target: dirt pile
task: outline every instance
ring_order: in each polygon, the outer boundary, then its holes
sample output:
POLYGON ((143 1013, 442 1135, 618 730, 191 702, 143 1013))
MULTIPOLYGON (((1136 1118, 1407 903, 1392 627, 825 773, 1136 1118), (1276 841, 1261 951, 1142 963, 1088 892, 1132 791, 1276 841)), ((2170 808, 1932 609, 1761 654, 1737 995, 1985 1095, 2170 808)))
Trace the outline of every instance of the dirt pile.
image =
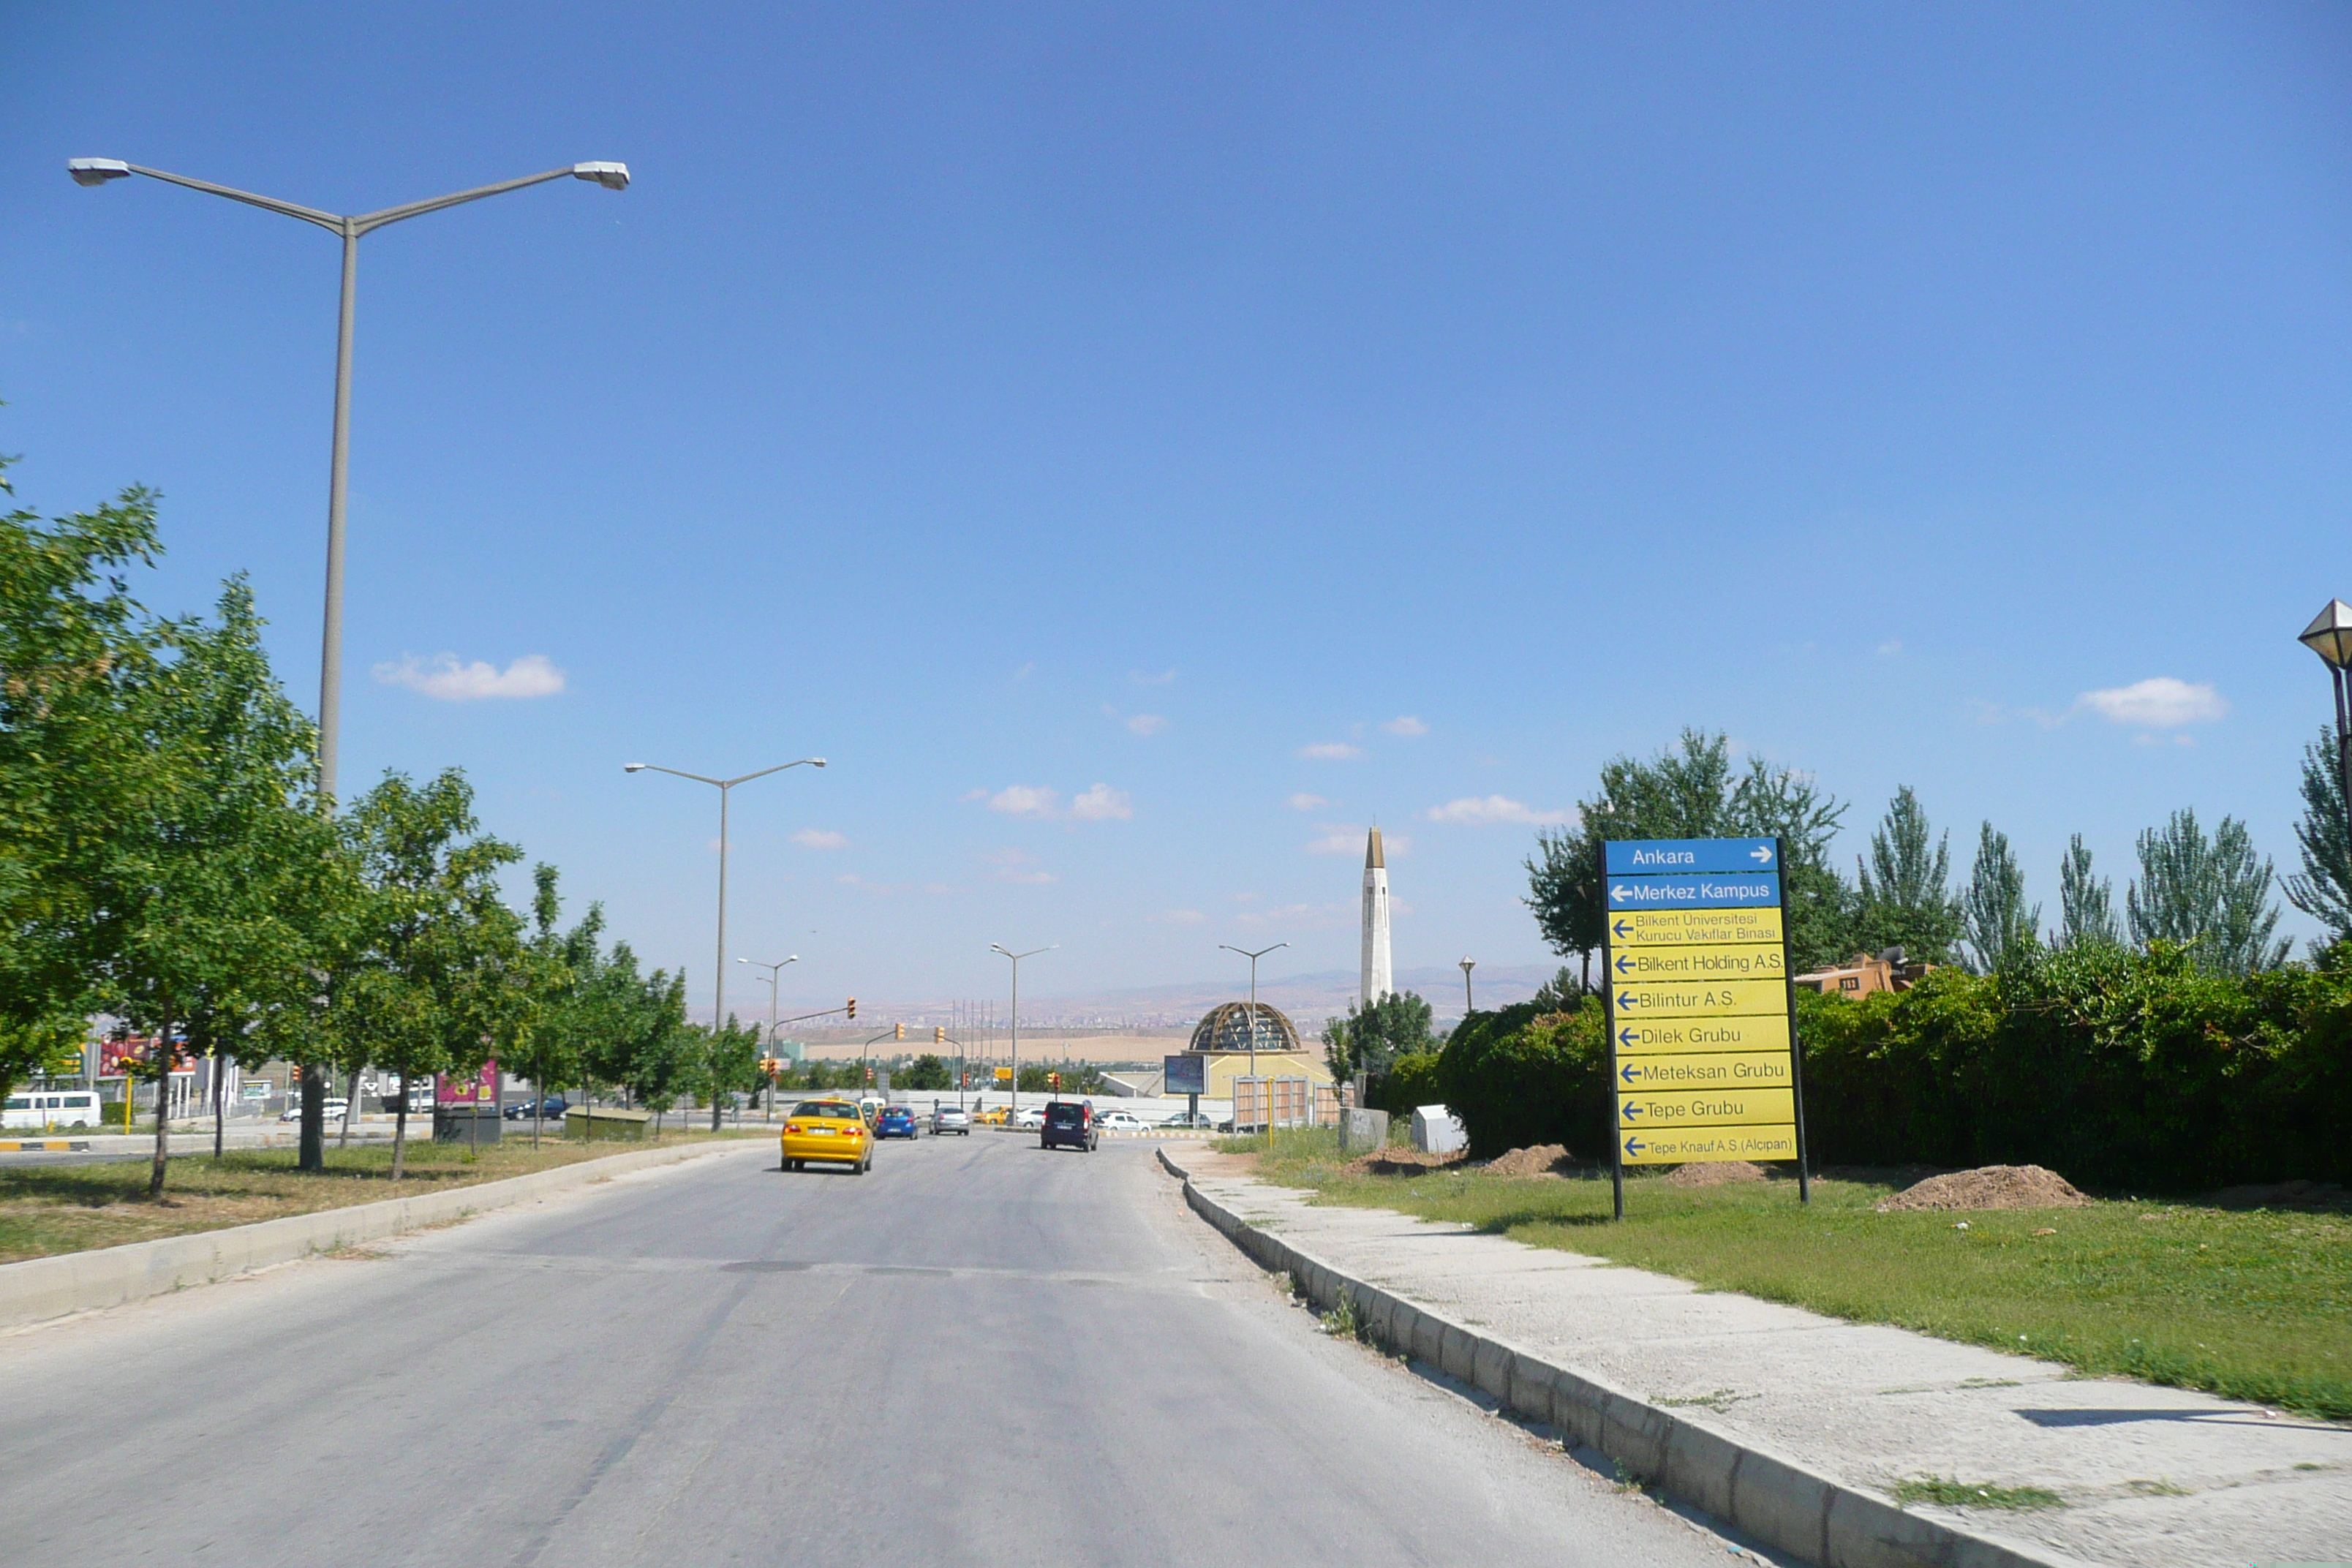
POLYGON ((1739 1182, 1759 1182, 1767 1179, 1769 1173, 1760 1165, 1747 1161, 1727 1161, 1681 1165, 1665 1177, 1665 1184, 1680 1187, 1702 1187, 1739 1182))
POLYGON ((1341 1173, 1349 1175, 1414 1175, 1463 1163, 1467 1158, 1463 1152, 1438 1153, 1400 1147, 1391 1147, 1356 1157, 1340 1167, 1341 1173))
POLYGON ((1920 1211, 1965 1211, 2084 1206, 2090 1200, 2056 1173, 2038 1165, 1995 1165, 1929 1177, 1876 1205, 1877 1212, 1920 1211))
POLYGON ((1528 1177, 1565 1175, 1574 1168, 1565 1145, 1547 1144, 1512 1150, 1488 1163, 1486 1168, 1489 1173, 1507 1177, 1528 1177))

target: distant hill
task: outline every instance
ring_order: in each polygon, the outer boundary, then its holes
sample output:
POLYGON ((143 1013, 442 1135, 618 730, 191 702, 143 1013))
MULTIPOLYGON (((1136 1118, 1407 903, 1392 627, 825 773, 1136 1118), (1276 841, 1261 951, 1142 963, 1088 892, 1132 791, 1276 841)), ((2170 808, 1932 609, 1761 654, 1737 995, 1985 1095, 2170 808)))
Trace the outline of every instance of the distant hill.
MULTIPOLYGON (((1187 1028, 1216 1004, 1247 996, 1245 981, 1205 981, 1060 996, 1024 997, 1023 1027, 1087 1030, 1187 1028)), ((1318 1034, 1326 1018, 1344 1014, 1356 1001, 1360 980, 1354 970, 1261 978, 1257 996, 1289 1016, 1304 1036, 1318 1034)), ((1475 969, 1475 999, 1483 1010, 1525 1001, 1557 972, 1557 965, 1536 964, 1475 969)), ((1397 971, 1397 984, 1429 1000, 1440 1020, 1458 1019, 1462 1012, 1463 980, 1457 966, 1433 966, 1397 971)), ((878 1027, 901 1021, 926 1028, 950 1021, 950 1004, 943 1000, 860 998, 860 1023, 873 1017, 878 1027)))

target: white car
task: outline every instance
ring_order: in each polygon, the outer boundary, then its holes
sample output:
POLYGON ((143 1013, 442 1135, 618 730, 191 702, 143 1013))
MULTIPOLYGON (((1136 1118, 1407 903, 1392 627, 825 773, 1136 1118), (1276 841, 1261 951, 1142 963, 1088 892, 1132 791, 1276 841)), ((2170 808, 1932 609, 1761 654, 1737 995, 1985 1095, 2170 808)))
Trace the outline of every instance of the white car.
MULTIPOLYGON (((330 1124, 340 1122, 344 1116, 348 1101, 341 1099, 331 1099, 325 1101, 323 1110, 323 1121, 330 1124)), ((301 1107, 299 1100, 282 1112, 279 1119, 281 1122, 298 1122, 301 1117, 301 1107)))
POLYGON ((1012 1125, 1017 1129, 1042 1129, 1044 1122, 1044 1111, 1034 1107, 1020 1109, 1012 1119, 1012 1125))
POLYGON ((1140 1131, 1146 1130, 1146 1123, 1130 1112, 1124 1110, 1115 1110, 1101 1114, 1097 1119, 1097 1123, 1103 1130, 1112 1131, 1140 1131))

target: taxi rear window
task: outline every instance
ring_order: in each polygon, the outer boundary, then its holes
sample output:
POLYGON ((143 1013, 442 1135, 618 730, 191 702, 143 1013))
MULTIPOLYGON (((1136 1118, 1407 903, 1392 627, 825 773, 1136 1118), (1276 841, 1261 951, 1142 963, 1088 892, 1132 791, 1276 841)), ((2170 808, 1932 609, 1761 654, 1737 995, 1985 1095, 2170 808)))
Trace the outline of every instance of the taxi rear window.
POLYGON ((844 1120, 856 1120, 858 1116, 856 1108, 844 1102, 813 1100, 801 1103, 792 1114, 798 1117, 844 1120))

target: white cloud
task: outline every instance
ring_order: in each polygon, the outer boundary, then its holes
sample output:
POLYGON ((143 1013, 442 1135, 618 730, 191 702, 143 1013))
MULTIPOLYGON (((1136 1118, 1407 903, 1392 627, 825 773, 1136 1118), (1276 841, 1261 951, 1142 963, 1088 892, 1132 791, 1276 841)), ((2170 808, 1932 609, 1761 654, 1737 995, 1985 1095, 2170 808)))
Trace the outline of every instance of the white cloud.
POLYGON ((1364 754, 1360 748, 1345 742, 1325 742, 1307 745, 1299 749, 1297 755, 1303 759, 1344 761, 1360 759, 1364 754))
POLYGON ((1402 715, 1384 723, 1380 727, 1391 734, 1401 737, 1416 737, 1428 734, 1429 726, 1416 716, 1402 715))
POLYGON ((1900 654, 1903 649, 1903 643, 1898 639, 1889 639, 1876 645, 1875 651, 1878 656, 1890 658, 1900 654))
POLYGON ((1160 921, 1171 924, 1194 926, 1209 923, 1209 917, 1200 911, 1188 909, 1172 909, 1164 911, 1158 917, 1160 921))
POLYGON ((1169 723, 1165 718, 1158 715, 1138 713, 1125 720, 1126 727, 1139 736, 1149 737, 1165 729, 1169 723))
POLYGON ((1005 788, 988 799, 988 808, 1002 814, 1022 817, 1050 818, 1056 814, 1059 797, 1056 791, 1049 787, 1015 784, 1005 788))
POLYGON ((1515 825, 1548 825, 1569 821, 1570 813, 1561 810, 1538 810, 1498 794, 1482 797, 1462 797, 1425 811, 1424 816, 1433 822, 1475 826, 1515 825))
POLYGON ((1169 685, 1177 679, 1177 672, 1172 668, 1157 674, 1138 671, 1130 672, 1130 679, 1138 685, 1169 685))
POLYGON ((1072 802, 1071 815, 1080 820, 1096 821, 1115 819, 1125 820, 1133 818, 1131 797, 1125 792, 1115 790, 1106 784, 1097 783, 1089 789, 1076 795, 1072 802))
POLYGON ((2191 723, 2217 721, 2227 714, 2230 706, 2210 683, 2191 684, 2170 677, 2157 677, 2119 688, 2086 691, 2077 698, 2075 707, 2095 711, 2116 723, 2152 728, 2170 728, 2191 723))
POLYGON ((791 835, 791 841, 806 848, 823 850, 845 848, 848 846, 848 841, 844 835, 835 831, 806 828, 791 835))
POLYGON ((1250 929, 1287 931, 1339 928, 1354 923, 1358 910, 1353 903, 1335 903, 1318 905, 1302 903, 1241 914, 1235 917, 1235 924, 1250 929))
POLYGON ((565 689, 565 676, 545 656, 533 654, 518 658, 503 671, 484 660, 461 661, 455 654, 444 653, 428 661, 412 654, 397 663, 378 663, 373 671, 380 682, 403 686, 435 699, 455 701, 506 698, 534 698, 554 695, 565 689))
POLYGON ((1290 795, 1286 803, 1291 809, 1305 811, 1322 807, 1330 804, 1326 798, 1316 795, 1301 792, 1290 795))
POLYGON ((1050 884, 1059 880, 1055 876, 1038 868, 1034 856, 1017 847, 1008 847, 990 854, 983 858, 996 868, 995 874, 999 880, 1028 884, 1050 884))
MULTIPOLYGON (((1306 852, 1312 854, 1360 856, 1365 853, 1368 835, 1366 828, 1354 825, 1318 824, 1316 829, 1324 836, 1310 841, 1306 847, 1306 852)), ((1384 832, 1382 847, 1389 858, 1410 855, 1413 841, 1408 837, 1384 832)))

